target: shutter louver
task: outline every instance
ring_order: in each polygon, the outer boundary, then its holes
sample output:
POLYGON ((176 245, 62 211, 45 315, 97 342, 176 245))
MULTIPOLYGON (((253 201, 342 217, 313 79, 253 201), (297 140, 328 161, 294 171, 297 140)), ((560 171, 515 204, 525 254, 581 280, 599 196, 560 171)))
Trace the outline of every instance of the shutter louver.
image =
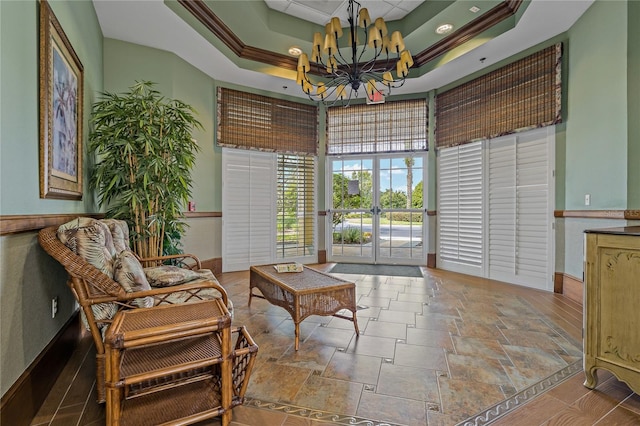
POLYGON ((482 157, 482 142, 459 147, 459 236, 460 246, 459 261, 465 263, 478 266, 482 264, 483 229, 482 206, 483 198, 482 157))
POLYGON ((549 168, 546 139, 534 139, 532 140, 519 140, 517 152, 517 237, 518 246, 517 259, 517 275, 527 277, 535 281, 548 282, 547 265, 549 253, 548 240, 549 205, 548 168, 549 168))
POLYGON ((545 131, 535 131, 517 136, 505 137, 490 142, 489 157, 489 278, 537 288, 546 288, 550 279, 550 253, 549 238, 550 204, 549 172, 550 164, 548 148, 549 144, 545 131))
POLYGON ((482 213, 483 193, 482 141, 463 146, 441 149, 439 153, 438 180, 439 255, 442 260, 477 268, 482 267, 483 255, 483 217, 482 213))
POLYGON ((227 149, 223 149, 223 189, 222 193, 223 213, 223 272, 247 270, 250 265, 272 263, 275 244, 275 217, 274 200, 276 196, 276 167, 275 154, 227 149))
POLYGON ((489 223, 488 227, 489 237, 489 261, 491 273, 515 274, 515 265, 516 243, 515 239, 516 219, 516 187, 515 138, 511 137, 491 142, 488 152, 488 161, 489 173, 488 177, 489 193, 489 223))

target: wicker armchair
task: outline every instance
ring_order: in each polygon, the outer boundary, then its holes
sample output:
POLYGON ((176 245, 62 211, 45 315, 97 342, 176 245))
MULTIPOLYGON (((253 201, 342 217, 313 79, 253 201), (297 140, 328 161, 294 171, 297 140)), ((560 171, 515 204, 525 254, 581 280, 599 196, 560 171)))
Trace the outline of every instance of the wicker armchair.
MULTIPOLYGON (((99 402, 105 402, 105 353, 104 334, 116 312, 125 309, 139 309, 140 300, 152 301, 153 306, 164 304, 185 303, 221 298, 224 304, 231 307, 226 292, 210 271, 198 271, 202 274, 199 279, 184 283, 142 291, 127 292, 120 284, 66 246, 58 237, 58 227, 46 227, 39 232, 38 240, 43 249, 64 266, 69 275, 68 283, 82 310, 87 326, 91 333, 96 347, 96 380, 97 398, 99 402), (106 306, 115 307, 107 319, 96 315, 96 306, 106 306)), ((180 262, 192 271, 200 270, 200 261, 193 255, 184 254, 152 259, 140 259, 143 266, 148 262, 155 263, 169 259, 180 262)))

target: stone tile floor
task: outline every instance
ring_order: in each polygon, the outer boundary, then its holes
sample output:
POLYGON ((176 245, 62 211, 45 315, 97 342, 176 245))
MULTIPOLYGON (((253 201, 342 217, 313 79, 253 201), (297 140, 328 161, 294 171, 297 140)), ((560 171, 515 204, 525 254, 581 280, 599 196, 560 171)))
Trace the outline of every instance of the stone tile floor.
POLYGON ((356 336, 351 322, 338 318, 313 316, 301 323, 301 346, 297 353, 293 348, 294 325, 287 312, 258 298, 249 309, 243 302, 247 289, 241 289, 235 298, 235 322, 245 324, 260 347, 259 354, 247 393, 249 405, 289 412, 304 408, 310 417, 347 423, 369 420, 371 424, 455 424, 478 415, 563 369, 570 373, 578 372, 581 358, 581 345, 518 296, 428 275, 423 278, 336 274, 344 279, 356 281, 360 335, 356 336))
MULTIPOLYGON (((248 272, 219 274, 219 278, 235 305, 235 325, 245 324, 260 347, 245 405, 233 409, 233 426, 315 426, 327 424, 344 425, 479 425, 492 424, 509 426, 570 425, 640 425, 640 397, 606 371, 601 371, 597 390, 582 387, 581 350, 582 307, 563 296, 437 270, 425 270, 425 278, 343 275, 357 282, 358 304, 367 307, 357 311, 361 334, 356 338, 351 321, 330 317, 310 317, 301 324, 302 339, 299 352, 293 351, 294 325, 287 313, 263 300, 255 298, 250 309, 245 305, 248 298, 248 272)), ((31 425, 105 425, 105 405, 95 402, 95 351, 88 334, 72 355, 35 418, 31 420, 31 425)), ((202 422, 201 426, 221 424, 218 418, 202 422)), ((331 264, 315 266, 326 271, 331 264)))

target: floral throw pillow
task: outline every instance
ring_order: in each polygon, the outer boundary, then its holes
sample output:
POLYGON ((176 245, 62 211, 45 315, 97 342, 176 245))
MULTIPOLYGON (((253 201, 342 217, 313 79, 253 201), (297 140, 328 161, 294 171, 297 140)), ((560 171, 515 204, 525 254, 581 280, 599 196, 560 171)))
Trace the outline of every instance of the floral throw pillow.
POLYGON ((80 217, 60 226, 57 231, 58 239, 75 253, 83 258, 111 278, 113 278, 113 258, 115 254, 115 249, 109 228, 98 220, 92 218, 80 217))
POLYGON ((108 226, 110 231, 112 238, 116 254, 121 252, 125 250, 130 250, 129 239, 129 232, 127 223, 123 220, 113 219, 103 219, 99 221, 108 226))
MULTIPOLYGON (((125 291, 129 293, 147 290, 151 290, 151 288, 140 263, 134 253, 128 250, 125 250, 118 254, 114 263, 114 279, 123 287, 125 291)), ((145 297, 132 300, 133 304, 142 308, 153 306, 153 297, 145 297)))
POLYGON ((145 273, 150 285, 153 287, 167 287, 185 283, 192 281, 201 277, 202 273, 188 269, 169 265, 162 265, 160 266, 145 268, 145 273))

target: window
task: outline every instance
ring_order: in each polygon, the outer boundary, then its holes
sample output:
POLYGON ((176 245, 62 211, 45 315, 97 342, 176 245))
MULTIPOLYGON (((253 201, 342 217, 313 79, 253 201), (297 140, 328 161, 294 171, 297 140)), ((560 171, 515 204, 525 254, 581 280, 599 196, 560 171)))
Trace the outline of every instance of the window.
POLYGON ((294 260, 302 262, 317 262, 317 251, 315 245, 317 215, 315 211, 315 159, 318 143, 318 110, 317 106, 243 92, 220 87, 217 92, 218 108, 217 145, 223 147, 223 245, 223 271, 246 270, 252 265, 294 260))
POLYGON ((315 211, 315 157, 280 154, 224 148, 222 161, 223 169, 223 245, 223 272, 246 270, 252 265, 285 261, 316 262, 317 253, 315 240, 317 215, 315 211))
POLYGON ((315 224, 316 220, 315 209, 315 158, 308 156, 300 156, 284 154, 278 154, 277 159, 277 208, 276 219, 277 223, 276 258, 281 259, 292 259, 316 254, 315 243, 315 224))
POLYGON ((328 108, 327 115, 327 154, 334 155, 368 153, 379 153, 424 151, 428 149, 427 136, 427 104, 425 99, 415 99, 417 100, 398 101, 375 105, 358 104, 346 108, 341 106, 328 108))

